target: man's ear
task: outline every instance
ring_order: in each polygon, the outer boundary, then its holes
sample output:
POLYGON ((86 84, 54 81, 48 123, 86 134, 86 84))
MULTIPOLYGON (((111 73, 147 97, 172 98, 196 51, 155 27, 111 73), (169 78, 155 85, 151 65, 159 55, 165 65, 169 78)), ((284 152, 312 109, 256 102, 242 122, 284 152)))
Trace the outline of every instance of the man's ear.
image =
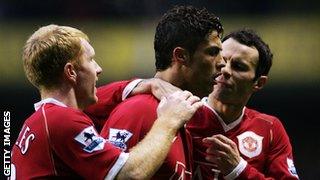
POLYGON ((187 50, 181 47, 176 47, 175 49, 174 47, 172 58, 173 56, 172 60, 173 58, 173 62, 177 62, 183 64, 185 64, 189 62, 189 54, 187 50))
POLYGON ((255 92, 262 89, 265 85, 267 83, 268 77, 266 76, 260 76, 255 82, 253 87, 253 91, 255 92))
POLYGON ((76 82, 77 74, 75 67, 75 65, 69 62, 64 66, 64 75, 66 79, 70 81, 75 83, 76 82))

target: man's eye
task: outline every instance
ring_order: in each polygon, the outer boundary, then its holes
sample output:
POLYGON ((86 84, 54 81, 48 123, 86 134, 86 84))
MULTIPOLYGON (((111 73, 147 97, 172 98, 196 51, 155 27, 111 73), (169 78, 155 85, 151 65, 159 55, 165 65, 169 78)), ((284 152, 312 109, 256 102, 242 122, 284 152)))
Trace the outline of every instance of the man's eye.
POLYGON ((217 63, 216 65, 216 69, 219 70, 223 68, 224 66, 225 68, 225 63, 217 63))
POLYGON ((211 49, 209 52, 209 55, 213 56, 217 56, 220 51, 219 49, 213 48, 215 49, 211 49))
POLYGON ((247 70, 247 66, 243 64, 236 62, 232 64, 232 66, 234 69, 243 71, 247 70))

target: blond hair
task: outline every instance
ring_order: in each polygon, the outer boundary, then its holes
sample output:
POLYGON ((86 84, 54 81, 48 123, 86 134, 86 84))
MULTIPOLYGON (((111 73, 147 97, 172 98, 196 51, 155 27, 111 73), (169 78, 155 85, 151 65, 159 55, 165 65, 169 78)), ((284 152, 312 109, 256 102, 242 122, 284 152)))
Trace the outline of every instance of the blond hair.
POLYGON ((82 50, 80 42, 82 38, 89 41, 88 36, 81 31, 77 29, 67 26, 49 25, 40 28, 30 36, 25 45, 23 49, 23 56, 22 56, 24 67, 25 72, 28 79, 32 84, 38 88, 46 88, 48 89, 57 87, 60 82, 61 78, 64 68, 65 64, 69 62, 74 62, 79 63, 79 60, 78 60, 82 50))

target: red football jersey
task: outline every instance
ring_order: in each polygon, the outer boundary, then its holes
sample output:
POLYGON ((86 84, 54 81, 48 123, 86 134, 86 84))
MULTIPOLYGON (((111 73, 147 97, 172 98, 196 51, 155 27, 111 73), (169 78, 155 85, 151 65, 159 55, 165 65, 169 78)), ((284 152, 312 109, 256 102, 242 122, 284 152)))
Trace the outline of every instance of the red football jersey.
MULTIPOLYGON (((156 111, 159 101, 151 95, 139 95, 129 98, 117 106, 111 114, 101 132, 101 135, 117 146, 126 151, 141 141, 150 130, 154 122, 157 118, 157 113, 156 111)), ((189 133, 183 127, 177 134, 166 159, 163 164, 153 177, 152 179, 191 179, 191 168, 192 164, 191 155, 192 150, 191 145, 191 138, 189 133)))
POLYGON ((26 179, 73 178, 96 179, 113 178, 117 174, 128 158, 128 154, 123 152, 118 148, 109 143, 97 133, 91 120, 83 112, 73 108, 67 107, 62 103, 52 98, 48 98, 35 105, 37 111, 26 120, 15 144, 12 150, 12 177, 19 179, 26 179))
POLYGON ((202 139, 217 134, 221 134, 227 137, 236 143, 241 156, 247 163, 247 164, 237 178, 240 179, 299 179, 293 163, 292 148, 287 134, 279 119, 275 117, 261 113, 257 111, 247 108, 245 108, 240 118, 229 125, 225 124, 213 109, 206 105, 199 109, 187 125, 187 128, 191 133, 193 140, 193 146, 194 150, 193 157, 195 163, 194 172, 195 179, 223 179, 223 177, 215 167, 216 166, 205 160, 207 146, 202 143, 202 139))
POLYGON ((141 80, 135 80, 130 82, 129 80, 127 81, 123 81, 115 82, 99 87, 96 94, 98 98, 98 102, 95 104, 90 106, 83 111, 91 118, 95 125, 97 130, 100 132, 106 120, 111 112, 118 104, 122 102, 122 96, 124 96, 123 91, 128 84, 132 85, 131 86, 129 92, 131 92, 132 88, 136 86, 141 80))

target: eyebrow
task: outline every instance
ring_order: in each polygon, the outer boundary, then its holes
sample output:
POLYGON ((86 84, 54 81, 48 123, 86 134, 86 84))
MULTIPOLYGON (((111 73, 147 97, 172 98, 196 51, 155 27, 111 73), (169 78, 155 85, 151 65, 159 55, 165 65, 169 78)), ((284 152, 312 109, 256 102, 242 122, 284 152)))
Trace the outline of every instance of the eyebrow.
POLYGON ((214 51, 218 50, 220 53, 222 50, 223 49, 217 46, 211 46, 209 47, 208 47, 206 51, 209 52, 210 51, 214 51))
POLYGON ((217 50, 222 51, 222 48, 217 46, 212 46, 208 48, 211 49, 219 49, 217 50))

